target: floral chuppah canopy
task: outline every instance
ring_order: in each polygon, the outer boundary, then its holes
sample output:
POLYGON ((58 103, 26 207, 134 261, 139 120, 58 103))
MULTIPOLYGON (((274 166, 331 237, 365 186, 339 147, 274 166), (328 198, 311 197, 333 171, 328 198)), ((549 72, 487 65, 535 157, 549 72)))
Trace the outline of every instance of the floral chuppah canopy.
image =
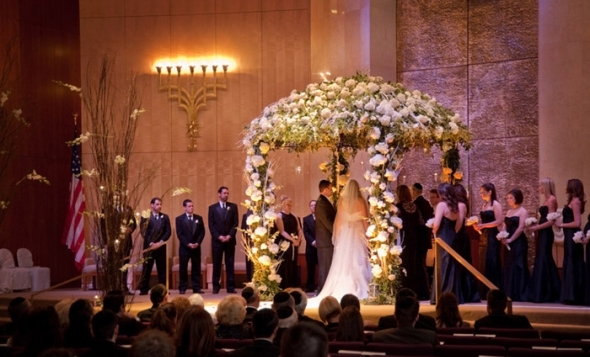
POLYGON ((458 116, 428 95, 417 91, 410 92, 401 85, 387 82, 380 77, 358 74, 351 77, 340 77, 317 84, 309 84, 304 91, 293 91, 291 95, 265 108, 261 116, 253 120, 245 130, 243 144, 247 152, 245 175, 249 185, 245 193, 250 197, 243 204, 253 212, 247 219, 252 245, 244 244, 244 249, 254 265, 253 283, 258 287, 263 297, 270 299, 278 291, 281 278, 277 273, 285 247, 274 245, 275 235, 270 233, 276 217, 274 209, 276 185, 273 181, 273 164, 266 159, 270 150, 287 149, 297 152, 312 151, 324 148, 332 149, 332 183, 336 182, 350 155, 360 150, 367 150, 371 168, 364 175, 369 184, 366 189, 369 195, 370 215, 367 233, 373 277, 372 282, 379 290, 374 303, 391 303, 399 285, 401 247, 398 233, 403 223, 395 214, 394 195, 388 183, 396 180, 404 154, 414 148, 424 148, 427 152, 433 146, 439 146, 443 152, 441 181, 451 181, 452 176, 459 177, 458 146, 469 149, 470 133, 458 116))

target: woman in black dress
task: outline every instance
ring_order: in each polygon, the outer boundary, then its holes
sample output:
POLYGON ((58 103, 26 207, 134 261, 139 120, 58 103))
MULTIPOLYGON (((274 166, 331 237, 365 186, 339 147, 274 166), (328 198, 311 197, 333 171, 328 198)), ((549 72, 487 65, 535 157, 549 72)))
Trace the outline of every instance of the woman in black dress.
POLYGON ((521 189, 511 189, 507 196, 507 201, 510 208, 507 212, 504 222, 506 231, 510 234, 507 238, 502 240, 502 243, 509 249, 505 255, 503 274, 503 291, 514 301, 527 301, 528 297, 528 293, 527 289, 530 277, 527 260, 528 244, 526 235, 524 234, 525 222, 528 216, 526 209, 522 207, 523 195, 521 189))
POLYGON ((585 196, 582 182, 578 179, 569 179, 567 185, 566 192, 568 201, 562 211, 563 223, 558 225, 558 228, 563 228, 564 234, 563 277, 562 281, 560 299, 562 303, 574 305, 583 305, 585 301, 584 297, 585 287, 585 268, 583 252, 583 245, 575 243, 573 239, 575 232, 579 231, 581 226, 581 216, 584 212, 585 204, 585 196))
POLYGON ((420 249, 420 242, 421 226, 424 225, 424 220, 417 206, 413 203, 410 189, 405 184, 397 187, 396 192, 398 215, 403 220, 403 226, 401 230, 402 236, 402 245, 403 249, 401 254, 402 266, 406 271, 406 275, 402 279, 402 286, 409 288, 415 292, 418 300, 427 300, 429 296, 428 280, 424 257, 420 249))
POLYGON ((555 195, 555 186, 552 178, 543 178, 539 184, 539 193, 545 196, 545 202, 539 207, 539 219, 538 224, 529 226, 528 230, 532 232, 536 232, 536 244, 535 261, 533 271, 529 285, 529 301, 538 303, 551 302, 559 302, 560 284, 558 272, 552 253, 552 247, 554 239, 553 227, 554 221, 547 219, 548 213, 556 212, 558 205, 555 195))
MULTIPOLYGON (((447 183, 443 183, 438 186, 438 190, 441 200, 436 207, 433 225, 433 233, 435 237, 440 238, 458 252, 459 248, 457 241, 457 233, 460 229, 458 202, 452 186, 447 183)), ((442 287, 442 292, 451 291, 457 296, 461 293, 460 272, 458 263, 443 249, 442 251, 440 265, 442 279, 441 283, 442 287)), ((437 286, 433 286, 433 297, 437 286)), ((430 303, 434 302, 433 298, 430 303)))
POLYGON ((497 198, 495 187, 492 183, 486 183, 480 187, 480 195, 484 202, 480 214, 482 223, 475 226, 475 229, 481 231, 483 237, 486 242, 486 249, 484 275, 495 285, 500 289, 502 288, 502 268, 500 255, 502 243, 497 240, 498 229, 503 223, 503 214, 502 207, 497 198))
MULTIPOLYGON (((461 249, 457 252, 470 264, 472 264, 471 244, 470 239, 467 233, 465 224, 466 220, 470 213, 467 192, 463 185, 459 184, 455 184, 453 187, 457 197, 460 217, 459 219, 461 224, 460 229, 457 233, 457 244, 461 249)), ((477 285, 474 277, 467 269, 461 266, 461 283, 462 291, 461 295, 456 297, 459 303, 476 302, 480 301, 479 293, 477 290, 477 285)))
POLYGON ((586 268, 586 279, 584 299, 585 299, 585 305, 590 305, 590 244, 588 244, 590 241, 590 237, 588 237, 588 233, 590 230, 590 215, 588 215, 588 221, 585 226, 583 231, 584 233, 584 237, 582 242, 586 247, 586 254, 585 258, 586 268))
POLYGON ((291 199, 286 196, 281 196, 281 212, 277 215, 276 224, 276 229, 280 232, 274 242, 280 246, 285 241, 289 242, 289 247, 282 255, 282 262, 279 267, 278 274, 282 277, 280 287, 283 289, 290 287, 299 287, 297 276, 297 267, 298 247, 303 236, 302 230, 297 217, 291 213, 293 204, 291 199))

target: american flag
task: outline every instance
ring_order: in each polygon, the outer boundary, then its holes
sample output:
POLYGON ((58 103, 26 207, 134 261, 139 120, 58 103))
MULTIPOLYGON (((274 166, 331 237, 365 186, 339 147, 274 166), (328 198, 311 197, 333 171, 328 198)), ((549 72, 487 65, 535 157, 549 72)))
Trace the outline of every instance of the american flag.
MULTIPOLYGON (((69 249, 72 250, 75 256, 75 266, 81 271, 84 267, 86 244, 85 246, 84 227, 85 198, 84 196, 81 172, 81 162, 79 144, 72 145, 71 180, 69 206, 66 221, 62 238, 62 243, 68 246, 69 249)), ((75 125, 74 132, 74 140, 78 137, 77 127, 75 125)))

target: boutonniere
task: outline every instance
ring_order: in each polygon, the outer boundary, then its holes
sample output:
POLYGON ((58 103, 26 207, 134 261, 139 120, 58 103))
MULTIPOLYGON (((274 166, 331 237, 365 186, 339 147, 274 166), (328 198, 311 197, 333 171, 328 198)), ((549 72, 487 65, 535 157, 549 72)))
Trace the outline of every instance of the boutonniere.
POLYGON ((197 219, 196 218, 194 222, 197 224, 199 223, 199 220, 197 219))
POLYGON ((228 212, 230 210, 230 206, 228 206, 226 208, 228 212))

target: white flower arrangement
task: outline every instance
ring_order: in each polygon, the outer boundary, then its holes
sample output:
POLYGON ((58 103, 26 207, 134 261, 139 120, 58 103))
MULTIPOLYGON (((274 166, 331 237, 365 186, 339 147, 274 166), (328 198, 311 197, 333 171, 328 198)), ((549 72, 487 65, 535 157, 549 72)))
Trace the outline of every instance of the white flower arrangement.
POLYGON ((468 226, 472 226, 479 223, 479 218, 476 216, 470 216, 466 221, 465 225, 468 226))
POLYGON ((584 233, 582 231, 578 231, 574 233, 572 240, 576 243, 581 244, 584 237, 584 233))
POLYGON ((496 237, 498 240, 507 239, 509 237, 509 233, 507 231, 503 230, 499 232, 496 237))
POLYGON ((547 214, 547 220, 554 221, 558 220, 561 216, 561 213, 559 212, 551 212, 547 214))
POLYGON ((525 226, 530 227, 532 225, 537 223, 537 219, 534 217, 528 217, 525 221, 525 226))
POLYGON ((432 228, 434 223, 434 218, 431 218, 427 220, 425 224, 427 226, 425 227, 432 228))
POLYGON ((175 197, 183 194, 187 194, 192 192, 192 190, 190 188, 186 187, 177 187, 173 189, 172 196, 175 197))

